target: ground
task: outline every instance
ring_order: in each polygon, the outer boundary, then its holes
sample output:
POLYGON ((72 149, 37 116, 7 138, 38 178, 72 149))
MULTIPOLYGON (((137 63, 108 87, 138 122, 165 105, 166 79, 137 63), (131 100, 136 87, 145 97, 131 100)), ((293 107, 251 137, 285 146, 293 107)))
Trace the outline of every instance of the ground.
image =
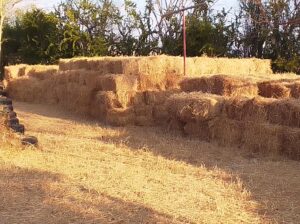
POLYGON ((21 121, 27 128, 27 133, 38 137, 40 144, 37 149, 31 148, 22 149, 15 145, 0 145, 0 218, 0 224, 45 223, 203 223, 298 223, 300 219, 300 163, 280 157, 262 157, 237 148, 224 148, 211 144, 189 139, 177 133, 166 133, 165 129, 152 127, 141 127, 115 128, 96 123, 90 120, 50 106, 21 103, 16 103, 15 108, 21 121))

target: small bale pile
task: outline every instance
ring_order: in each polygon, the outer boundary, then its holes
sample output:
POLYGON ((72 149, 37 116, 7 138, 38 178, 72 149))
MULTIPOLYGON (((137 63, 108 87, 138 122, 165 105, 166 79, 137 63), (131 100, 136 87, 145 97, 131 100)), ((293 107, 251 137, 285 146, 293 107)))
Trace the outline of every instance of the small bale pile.
POLYGON ((286 100, 270 99, 259 97, 255 98, 239 97, 233 98, 196 92, 187 94, 188 93, 175 94, 167 100, 167 106, 170 118, 169 121, 171 125, 176 124, 180 126, 176 129, 183 131, 184 135, 195 137, 201 140, 211 142, 216 142, 223 146, 233 146, 247 148, 254 152, 269 153, 275 153, 285 154, 294 159, 300 159, 300 151, 297 138, 300 132, 300 100, 286 100), (294 140, 293 142, 288 142, 289 137, 286 133, 292 133, 291 136, 294 140))
POLYGON ((223 96, 227 96, 231 97, 236 96, 258 96, 258 89, 257 84, 244 79, 236 78, 224 75, 216 75, 214 76, 203 77, 195 78, 187 78, 183 80, 180 84, 181 89, 185 92, 199 92, 215 94, 223 96))

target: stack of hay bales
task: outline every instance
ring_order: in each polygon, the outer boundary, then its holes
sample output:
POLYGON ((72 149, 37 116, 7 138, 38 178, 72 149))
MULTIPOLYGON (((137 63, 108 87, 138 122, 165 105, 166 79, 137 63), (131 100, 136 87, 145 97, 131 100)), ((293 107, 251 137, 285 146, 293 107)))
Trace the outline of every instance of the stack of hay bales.
MULTIPOLYGON (((58 66, 30 66, 26 65, 10 66, 5 68, 5 73, 9 95, 17 100, 40 103, 57 104, 69 110, 91 116, 99 120, 115 125, 125 125, 129 124, 144 125, 153 125, 163 123, 167 120, 168 114, 164 103, 171 94, 181 91, 179 85, 183 78, 183 64, 181 57, 155 56, 151 57, 110 57, 61 59, 58 66)), ((217 58, 200 57, 188 59, 188 73, 192 78, 214 73, 230 73, 237 76, 241 73, 250 74, 262 73, 271 74, 270 62, 266 60, 252 59, 239 59, 217 58)), ((256 94, 257 89, 248 82, 247 87, 241 82, 233 82, 228 78, 217 76, 213 78, 214 86, 211 92, 223 95, 236 95, 241 93, 256 94)), ((209 89, 211 81, 207 80, 209 89)))
POLYGON ((171 96, 167 101, 167 106, 170 116, 170 124, 176 121, 180 128, 186 135, 196 137, 202 140, 216 142, 224 146, 235 146, 247 148, 255 152, 282 153, 287 155, 295 159, 300 159, 300 150, 299 146, 300 140, 300 101, 295 99, 287 100, 270 99, 259 97, 254 98, 244 97, 233 97, 219 96, 211 94, 197 93, 182 93, 171 96))

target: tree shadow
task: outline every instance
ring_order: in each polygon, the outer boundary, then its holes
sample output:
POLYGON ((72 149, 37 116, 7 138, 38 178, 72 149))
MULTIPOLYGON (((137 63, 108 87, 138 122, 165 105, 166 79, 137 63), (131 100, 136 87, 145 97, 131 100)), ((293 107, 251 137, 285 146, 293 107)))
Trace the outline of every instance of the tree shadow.
POLYGON ((16 224, 29 223, 38 224, 43 223, 47 224, 54 223, 65 224, 74 223, 91 223, 95 224, 106 223, 175 223, 171 217, 157 212, 144 206, 130 202, 125 201, 102 194, 97 193, 93 190, 87 189, 82 186, 71 186, 64 181, 65 178, 57 174, 31 169, 23 169, 16 167, 9 167, 0 169, 0 223, 5 224, 16 224))
MULTIPOLYGON (((120 134, 112 136, 100 136, 97 140, 118 145, 124 145, 134 151, 146 151, 151 153, 156 156, 162 156, 166 159, 180 161, 198 167, 205 167, 212 170, 218 168, 228 173, 233 175, 242 181, 243 185, 251 194, 253 200, 257 201, 261 205, 258 212, 261 216, 275 223, 294 223, 300 220, 300 172, 300 162, 286 159, 285 157, 275 156, 268 156, 259 154, 255 154, 246 149, 229 147, 221 147, 215 144, 206 142, 184 136, 178 132, 156 127, 128 127, 125 129, 120 129, 120 134)), ((231 182, 236 180, 223 180, 231 182)))

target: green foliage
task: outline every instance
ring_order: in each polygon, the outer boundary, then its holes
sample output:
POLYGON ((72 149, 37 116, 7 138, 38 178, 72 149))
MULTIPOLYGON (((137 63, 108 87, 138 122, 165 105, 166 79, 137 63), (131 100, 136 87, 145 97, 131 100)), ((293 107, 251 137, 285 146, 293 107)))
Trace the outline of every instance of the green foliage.
POLYGON ((272 66, 273 70, 277 71, 278 72, 293 72, 297 74, 300 74, 300 57, 299 55, 295 55, 290 59, 279 58, 273 61, 272 66))
POLYGON ((4 30, 5 41, 4 42, 4 51, 5 59, 13 62, 17 62, 19 61, 24 63, 33 64, 41 63, 46 64, 52 63, 58 59, 58 47, 57 40, 58 42, 57 32, 58 34, 57 25, 57 18, 51 13, 48 14, 39 9, 33 9, 33 10, 24 14, 13 23, 11 24, 7 24, 4 30))
POLYGON ((188 17, 187 36, 187 47, 188 51, 187 52, 189 56, 198 56, 204 54, 210 56, 225 56, 228 51, 227 45, 228 47, 229 38, 226 34, 225 30, 227 29, 225 25, 219 24, 214 24, 210 21, 203 20, 192 17, 188 17))
MULTIPOLYGON (((48 64, 56 62, 60 58, 67 58, 79 56, 128 55, 145 55, 156 54, 183 55, 183 34, 181 4, 175 4, 170 0, 160 1, 146 0, 145 8, 140 11, 134 0, 125 0, 121 6, 117 7, 112 0, 63 0, 55 8, 53 12, 46 12, 40 9, 32 9, 18 16, 12 21, 6 24, 4 30, 4 42, 3 46, 4 64, 15 63, 27 63, 32 64, 39 63, 48 64)), ((273 60, 273 70, 283 72, 290 71, 299 73, 300 33, 299 21, 300 11, 296 1, 291 0, 265 1, 240 0, 240 10, 236 16, 235 21, 227 21, 230 17, 224 9, 220 11, 213 11, 210 6, 214 4, 215 0, 187 0, 197 6, 186 11, 187 56, 199 56, 204 54, 210 56, 248 57, 269 58, 273 60)))

